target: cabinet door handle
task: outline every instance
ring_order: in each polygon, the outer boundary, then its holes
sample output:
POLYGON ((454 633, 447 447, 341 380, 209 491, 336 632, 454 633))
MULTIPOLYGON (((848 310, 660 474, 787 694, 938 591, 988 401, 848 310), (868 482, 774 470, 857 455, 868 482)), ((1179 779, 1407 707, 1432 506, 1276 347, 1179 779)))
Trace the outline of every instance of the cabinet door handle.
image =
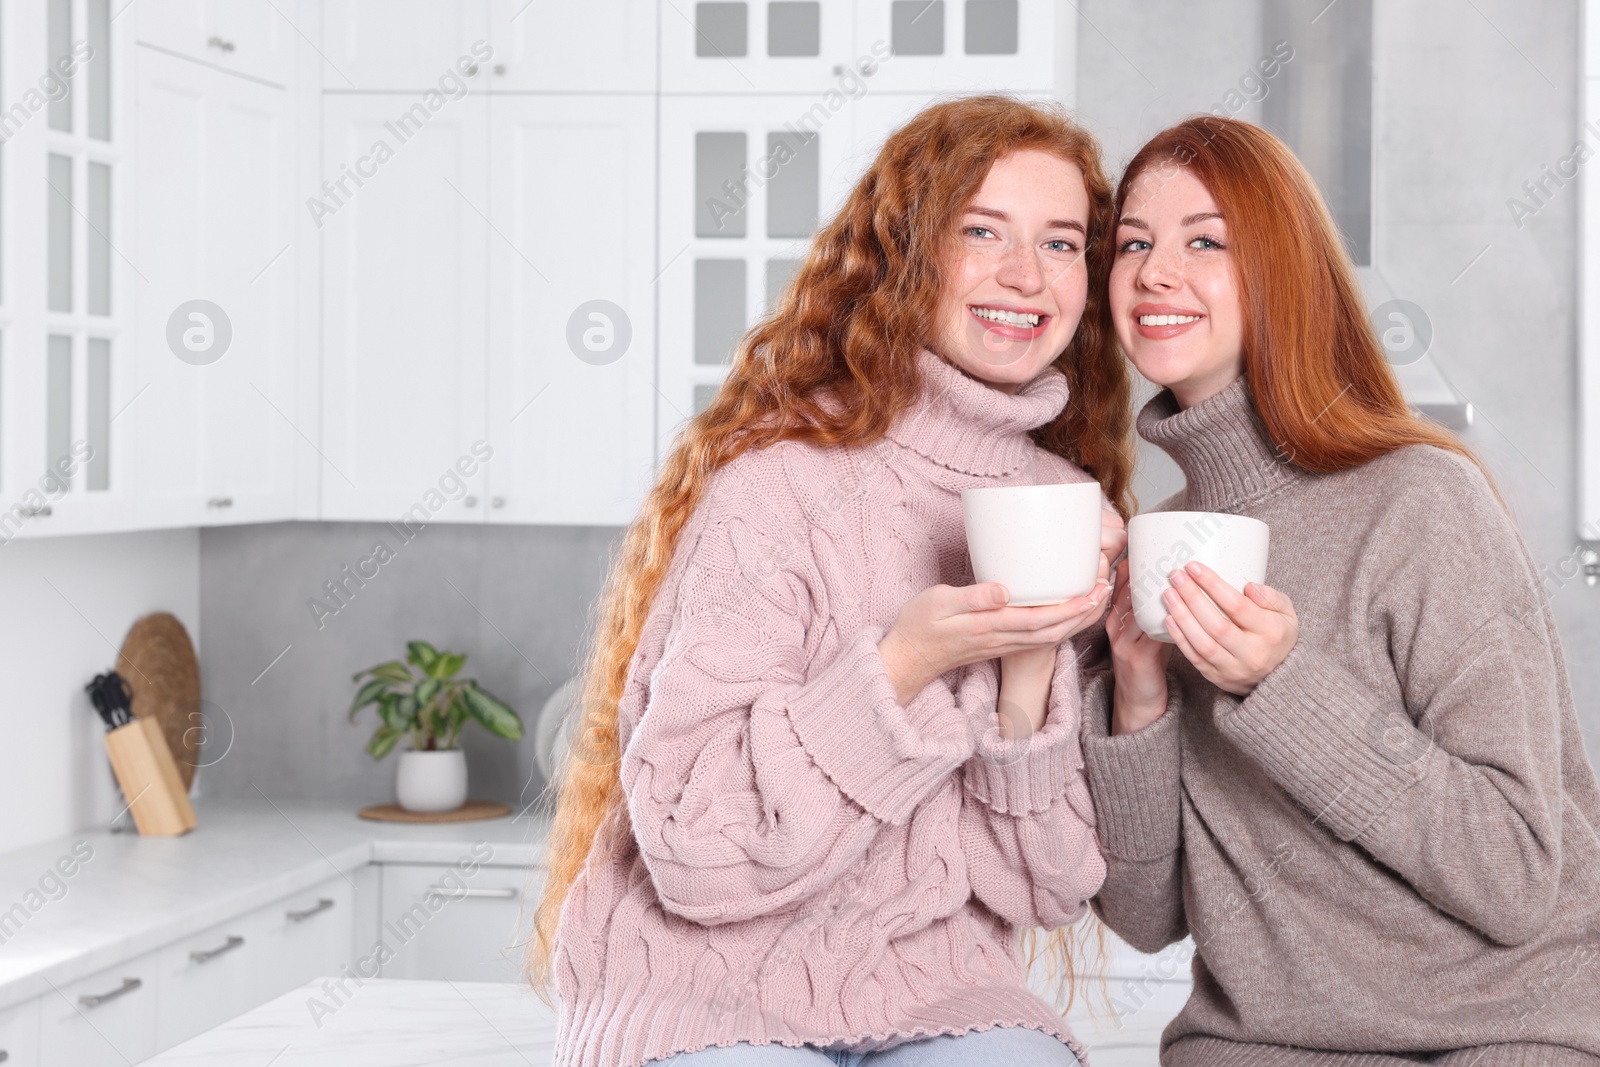
POLYGON ((294 922, 301 922, 333 907, 335 902, 328 898, 319 898, 317 904, 305 909, 286 911, 286 918, 294 922))
POLYGON ((138 989, 142 986, 142 980, 136 977, 124 977, 121 987, 106 993, 80 995, 79 1000, 80 1005, 85 1008, 93 1008, 138 989))
POLYGON ((196 963, 204 963, 244 945, 245 939, 240 935, 230 935, 222 945, 214 949, 190 951, 190 956, 192 961, 196 963))
POLYGON ((516 888, 506 888, 490 889, 468 888, 458 889, 450 887, 431 884, 428 888, 428 895, 460 899, 471 897, 481 898, 514 899, 518 896, 519 892, 516 888))

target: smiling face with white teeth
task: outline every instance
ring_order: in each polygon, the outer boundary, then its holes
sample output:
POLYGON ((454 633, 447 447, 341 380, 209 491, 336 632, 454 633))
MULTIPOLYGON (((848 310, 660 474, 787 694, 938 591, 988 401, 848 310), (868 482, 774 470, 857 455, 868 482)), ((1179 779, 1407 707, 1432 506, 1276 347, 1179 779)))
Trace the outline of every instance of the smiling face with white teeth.
POLYGON ((1109 296, 1117 334, 1125 353, 1140 373, 1155 384, 1170 388, 1181 407, 1187 408, 1214 395, 1240 375, 1242 367, 1242 321, 1240 296, 1225 222, 1208 188, 1186 168, 1170 164, 1147 169, 1133 181, 1118 220, 1116 253, 1110 277, 1109 296))
POLYGON ((1045 151, 1027 149, 1006 154, 992 165, 985 181, 959 218, 955 243, 944 264, 944 291, 931 349, 967 373, 1010 394, 1033 379, 1064 351, 1076 329, 1087 297, 1088 277, 1084 255, 1090 198, 1079 166, 1045 151))

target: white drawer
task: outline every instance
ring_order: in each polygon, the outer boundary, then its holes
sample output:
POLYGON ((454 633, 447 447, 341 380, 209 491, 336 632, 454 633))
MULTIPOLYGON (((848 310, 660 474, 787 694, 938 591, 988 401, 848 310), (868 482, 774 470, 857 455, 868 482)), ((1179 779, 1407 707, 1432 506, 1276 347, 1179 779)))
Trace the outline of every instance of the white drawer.
POLYGON ((29 1067, 39 1062, 39 1043, 41 999, 37 998, 0 1013, 0 1062, 10 1067, 29 1067))
POLYGON ((41 997, 40 1062, 45 1067, 122 1067, 145 1059, 157 1052, 156 1021, 158 953, 147 953, 78 981, 60 985, 58 992, 41 997))
POLYGON ((156 1038, 158 1048, 167 1049, 256 1006, 256 974, 267 958, 265 912, 253 911, 172 943, 159 950, 156 1038))
POLYGON ((255 993, 255 1003, 263 1003, 315 978, 336 976, 353 961, 354 935, 354 891, 350 881, 337 877, 265 908, 263 949, 255 993))
POLYGON ((380 972, 383 978, 512 982, 521 980, 523 952, 543 878, 542 869, 482 866, 469 875, 451 866, 382 864, 380 937, 391 953, 380 972))

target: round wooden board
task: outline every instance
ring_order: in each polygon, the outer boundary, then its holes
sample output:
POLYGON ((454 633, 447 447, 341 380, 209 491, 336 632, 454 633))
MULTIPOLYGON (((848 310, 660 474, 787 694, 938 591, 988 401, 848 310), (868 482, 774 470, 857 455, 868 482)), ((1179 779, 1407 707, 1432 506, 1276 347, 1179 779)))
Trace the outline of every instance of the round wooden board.
POLYGON ((202 720, 199 669, 192 642, 180 620, 170 613, 158 612, 137 619, 124 638, 114 670, 128 682, 132 693, 131 710, 138 718, 155 718, 160 724, 186 790, 192 785, 205 725, 202 720))
POLYGON ((451 823, 499 818, 511 813, 511 807, 501 803, 469 799, 460 808, 443 812, 410 812, 393 803, 371 806, 361 809, 358 814, 361 818, 376 821, 407 823, 451 823))

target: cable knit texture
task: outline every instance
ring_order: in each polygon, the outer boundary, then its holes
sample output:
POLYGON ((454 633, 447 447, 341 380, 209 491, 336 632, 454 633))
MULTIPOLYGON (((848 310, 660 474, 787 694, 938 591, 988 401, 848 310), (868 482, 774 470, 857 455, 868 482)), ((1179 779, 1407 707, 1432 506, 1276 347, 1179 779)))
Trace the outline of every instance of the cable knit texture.
POLYGON ((1029 990, 1017 942, 1018 927, 1057 928, 1081 918, 1104 876, 1081 754, 1079 659, 1103 624, 1059 646, 1044 726, 1027 739, 998 736, 996 661, 946 671, 901 708, 877 648, 906 601, 931 584, 971 584, 959 492, 967 486, 1090 481, 1080 468, 1035 446, 1027 431, 1053 420, 1069 398, 1065 377, 1052 367, 1011 395, 989 387, 925 350, 917 355, 925 386, 917 404, 898 416, 885 439, 864 448, 822 448, 789 440, 743 454, 716 473, 684 531, 645 624, 619 709, 622 778, 632 834, 611 818, 561 912, 555 961, 562 1016, 554 1060, 558 1067, 633 1067, 652 1058, 744 1041, 871 1051, 932 1035, 1019 1025, 1051 1033, 1088 1060, 1056 1011, 1029 990))
POLYGON ((1183 411, 1165 389, 1138 412, 1137 432, 1172 456, 1188 478, 1185 489, 1153 509, 1217 511, 1259 517, 1272 529, 1266 583, 1292 598, 1300 633, 1288 656, 1243 699, 1215 688, 1175 648, 1168 664, 1168 710, 1151 725, 1131 735, 1109 736, 1112 679, 1098 673, 1085 688, 1085 756, 1109 872, 1094 907, 1118 933, 1143 951, 1193 952, 1194 993, 1163 1035, 1161 1063, 1170 1067, 1376 1067, 1421 1062, 1466 1067, 1600 1064, 1600 788, 1586 756, 1548 593, 1574 572, 1537 565, 1475 464, 1435 445, 1409 445, 1349 471, 1317 475, 1294 466, 1273 446, 1243 378, 1183 411))

